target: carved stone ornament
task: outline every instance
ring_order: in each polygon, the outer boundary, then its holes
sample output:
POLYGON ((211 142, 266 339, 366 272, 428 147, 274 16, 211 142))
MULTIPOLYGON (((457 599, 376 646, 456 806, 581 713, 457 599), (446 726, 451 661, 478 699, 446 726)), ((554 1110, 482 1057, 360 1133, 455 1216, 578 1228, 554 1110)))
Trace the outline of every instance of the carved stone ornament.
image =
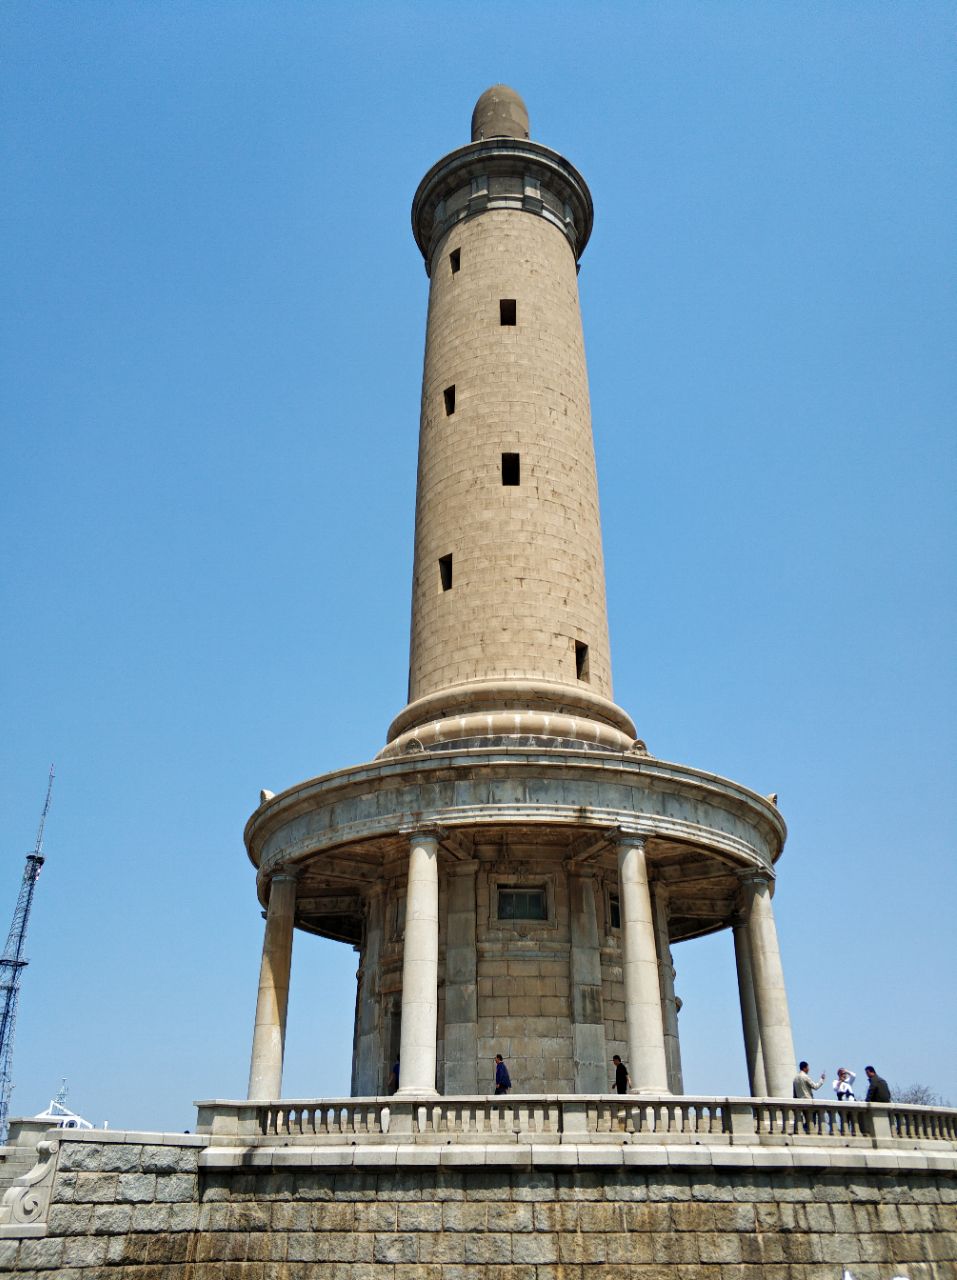
POLYGON ((38 1162, 34 1168, 14 1181, 4 1194, 0 1207, 0 1237, 45 1234, 46 1221, 57 1162, 57 1155, 60 1144, 57 1140, 42 1141, 37 1144, 38 1162))

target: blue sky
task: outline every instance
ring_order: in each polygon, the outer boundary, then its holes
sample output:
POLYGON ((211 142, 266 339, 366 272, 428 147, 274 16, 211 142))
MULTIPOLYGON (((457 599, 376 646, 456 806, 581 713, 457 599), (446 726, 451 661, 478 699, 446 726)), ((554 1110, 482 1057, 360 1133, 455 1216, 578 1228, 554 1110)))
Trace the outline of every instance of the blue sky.
MULTIPOLYGON (((411 194, 432 162, 467 139, 473 101, 491 82, 510 82, 528 102, 534 137, 569 156, 592 186, 597 220, 580 275, 601 494, 616 696, 655 753, 777 794, 790 830, 775 900, 798 1053, 819 1071, 874 1062, 893 1082, 923 1081, 957 1103, 953 978, 955 696, 954 47, 951 5, 929 3, 509 4, 88 3, 4 5, 1 407, 4 445, 0 927, 6 927, 54 759, 58 773, 30 934, 17 1033, 13 1114, 39 1111, 66 1076, 74 1108, 113 1127, 192 1128, 194 1098, 244 1094, 263 926, 241 830, 260 793, 373 757, 405 696, 418 402, 428 283, 408 225, 411 194)), ((348 1092, 356 954, 300 934, 294 952, 285 1091, 304 1097, 348 1092)), ((676 947, 686 1085, 694 1093, 746 1091, 730 935, 676 947)))

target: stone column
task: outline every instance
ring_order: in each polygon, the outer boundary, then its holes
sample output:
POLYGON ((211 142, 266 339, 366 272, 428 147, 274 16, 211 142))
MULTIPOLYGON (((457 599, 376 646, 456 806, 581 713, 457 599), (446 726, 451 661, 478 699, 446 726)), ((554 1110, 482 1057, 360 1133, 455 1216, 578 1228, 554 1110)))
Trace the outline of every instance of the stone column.
POLYGON ((571 1001, 575 1087, 577 1093, 608 1093, 610 1068, 606 1056, 602 995, 601 957, 593 876, 571 871, 568 878, 570 909, 571 950, 570 955, 571 1001))
POLYGON ((661 1010, 661 998, 646 858, 645 837, 621 835, 619 839, 618 854, 624 990, 630 1073, 635 1093, 669 1093, 661 1010))
POLYGON ((253 1100, 281 1098, 283 1059, 296 897, 296 874, 281 870, 271 878, 265 928, 247 1097, 253 1100))
POLYGON ((379 964, 384 931, 385 897, 384 884, 372 885, 365 902, 365 924, 358 983, 352 1087, 353 1096, 375 1096, 382 1093, 385 1082, 385 1051, 382 1034, 382 1008, 379 996, 379 964))
POLYGON ((445 1039, 444 1094, 449 1095, 478 1094, 476 904, 476 880, 478 861, 461 861, 449 868, 445 964, 445 1039))
POLYGON ((402 987, 400 1095, 435 1095, 438 961, 438 840, 434 834, 417 833, 412 835, 407 887, 402 987))
POLYGON ((661 999, 661 1009, 669 1090, 674 1094, 683 1094, 683 1087, 678 1020, 678 1003, 676 999, 674 985, 674 970, 670 942, 668 919, 668 904, 669 894, 667 886, 660 881, 656 881, 652 888, 653 917, 661 999))
POLYGON ((733 933, 742 1022, 746 1053, 749 1084, 752 1097, 767 1097, 767 1091, 755 996, 749 937, 746 922, 739 919, 733 926, 733 933))
POLYGON ((762 1051, 766 1086, 769 1096, 791 1097, 793 1079, 796 1069, 790 1020, 777 934, 772 910, 769 879, 762 875, 750 875, 742 879, 759 1040, 762 1051))

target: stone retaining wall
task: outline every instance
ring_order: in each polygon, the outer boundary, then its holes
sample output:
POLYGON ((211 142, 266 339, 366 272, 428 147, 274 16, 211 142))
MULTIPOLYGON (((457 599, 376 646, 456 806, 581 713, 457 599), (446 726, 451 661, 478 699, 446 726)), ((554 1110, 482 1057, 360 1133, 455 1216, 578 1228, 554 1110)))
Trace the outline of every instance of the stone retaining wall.
POLYGON ((957 1280, 957 1179, 952 1171, 842 1168, 836 1155, 828 1168, 672 1166, 543 1168, 473 1162, 466 1167, 440 1167, 438 1149, 430 1167, 355 1167, 355 1149, 273 1149, 264 1168, 217 1167, 206 1136, 115 1135, 112 1141, 61 1140, 48 1183, 48 1204, 25 1238, 11 1238, 9 1222, 0 1235, 0 1274, 82 1280, 397 1280, 579 1280, 599 1273, 615 1280, 840 1280, 845 1265, 857 1280, 957 1280))

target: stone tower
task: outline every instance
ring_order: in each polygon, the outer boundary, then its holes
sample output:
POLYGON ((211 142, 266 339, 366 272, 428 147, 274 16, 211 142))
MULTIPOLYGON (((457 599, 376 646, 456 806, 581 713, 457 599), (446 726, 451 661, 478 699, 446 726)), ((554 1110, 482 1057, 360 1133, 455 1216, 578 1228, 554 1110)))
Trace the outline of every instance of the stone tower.
POLYGON ((528 116, 517 94, 500 86, 483 95, 474 112, 471 145, 446 157, 427 174, 413 200, 413 229, 431 277, 421 415, 409 689, 410 703, 390 728, 390 751, 401 751, 413 736, 429 748, 442 742, 530 736, 553 746, 555 738, 628 750, 636 736, 630 718, 611 702, 611 680, 597 488, 576 269, 592 225, 591 199, 581 175, 561 157, 528 139, 528 116))
POLYGON ((63 1277, 188 1275, 193 1280, 272 1277, 473 1280, 607 1274, 687 1280, 918 1276, 939 1280, 957 1275, 957 1110, 791 1098, 791 1037, 769 894, 785 831, 773 803, 721 778, 650 757, 611 698, 596 490, 574 270, 592 219, 587 187, 566 160, 527 138, 527 115, 515 93, 497 86, 478 101, 471 144, 449 155, 424 178, 414 201, 414 228, 432 278, 422 410, 409 701, 377 759, 264 797, 245 832, 267 914, 248 1101, 200 1101, 195 1133, 50 1130, 43 1119, 14 1120, 0 1159, 0 1272, 63 1277), (294 928, 353 943, 360 952, 351 1098, 282 1099, 282 1053, 294 928), (682 1091, 671 944, 725 927, 733 932, 752 1097, 662 1096, 682 1091), (637 1098, 608 1096, 612 1052, 626 1057, 637 1098), (509 1057, 514 1096, 491 1097, 493 1053, 509 1057), (379 1097, 401 1046, 401 1097, 379 1097))
POLYGON ((250 1078, 250 1099, 280 1098, 283 1037, 294 927, 354 944, 360 953, 352 1078, 354 1095, 381 1095, 400 1051, 403 1095, 489 1093, 495 1052, 507 1057, 517 1092, 532 1094, 607 1092, 612 1053, 626 1059, 636 1092, 682 1092, 672 944, 724 928, 733 931, 751 1093, 789 1093, 795 1063, 770 897, 786 830, 774 803, 726 779, 651 757, 612 695, 598 498, 576 274, 593 219, 592 198, 580 173, 559 154, 529 138, 528 114, 517 93, 498 85, 481 96, 472 117, 472 141, 440 160, 424 177, 413 199, 412 226, 430 281, 420 429, 408 698, 376 759, 264 798, 245 831, 267 920, 250 1078))

